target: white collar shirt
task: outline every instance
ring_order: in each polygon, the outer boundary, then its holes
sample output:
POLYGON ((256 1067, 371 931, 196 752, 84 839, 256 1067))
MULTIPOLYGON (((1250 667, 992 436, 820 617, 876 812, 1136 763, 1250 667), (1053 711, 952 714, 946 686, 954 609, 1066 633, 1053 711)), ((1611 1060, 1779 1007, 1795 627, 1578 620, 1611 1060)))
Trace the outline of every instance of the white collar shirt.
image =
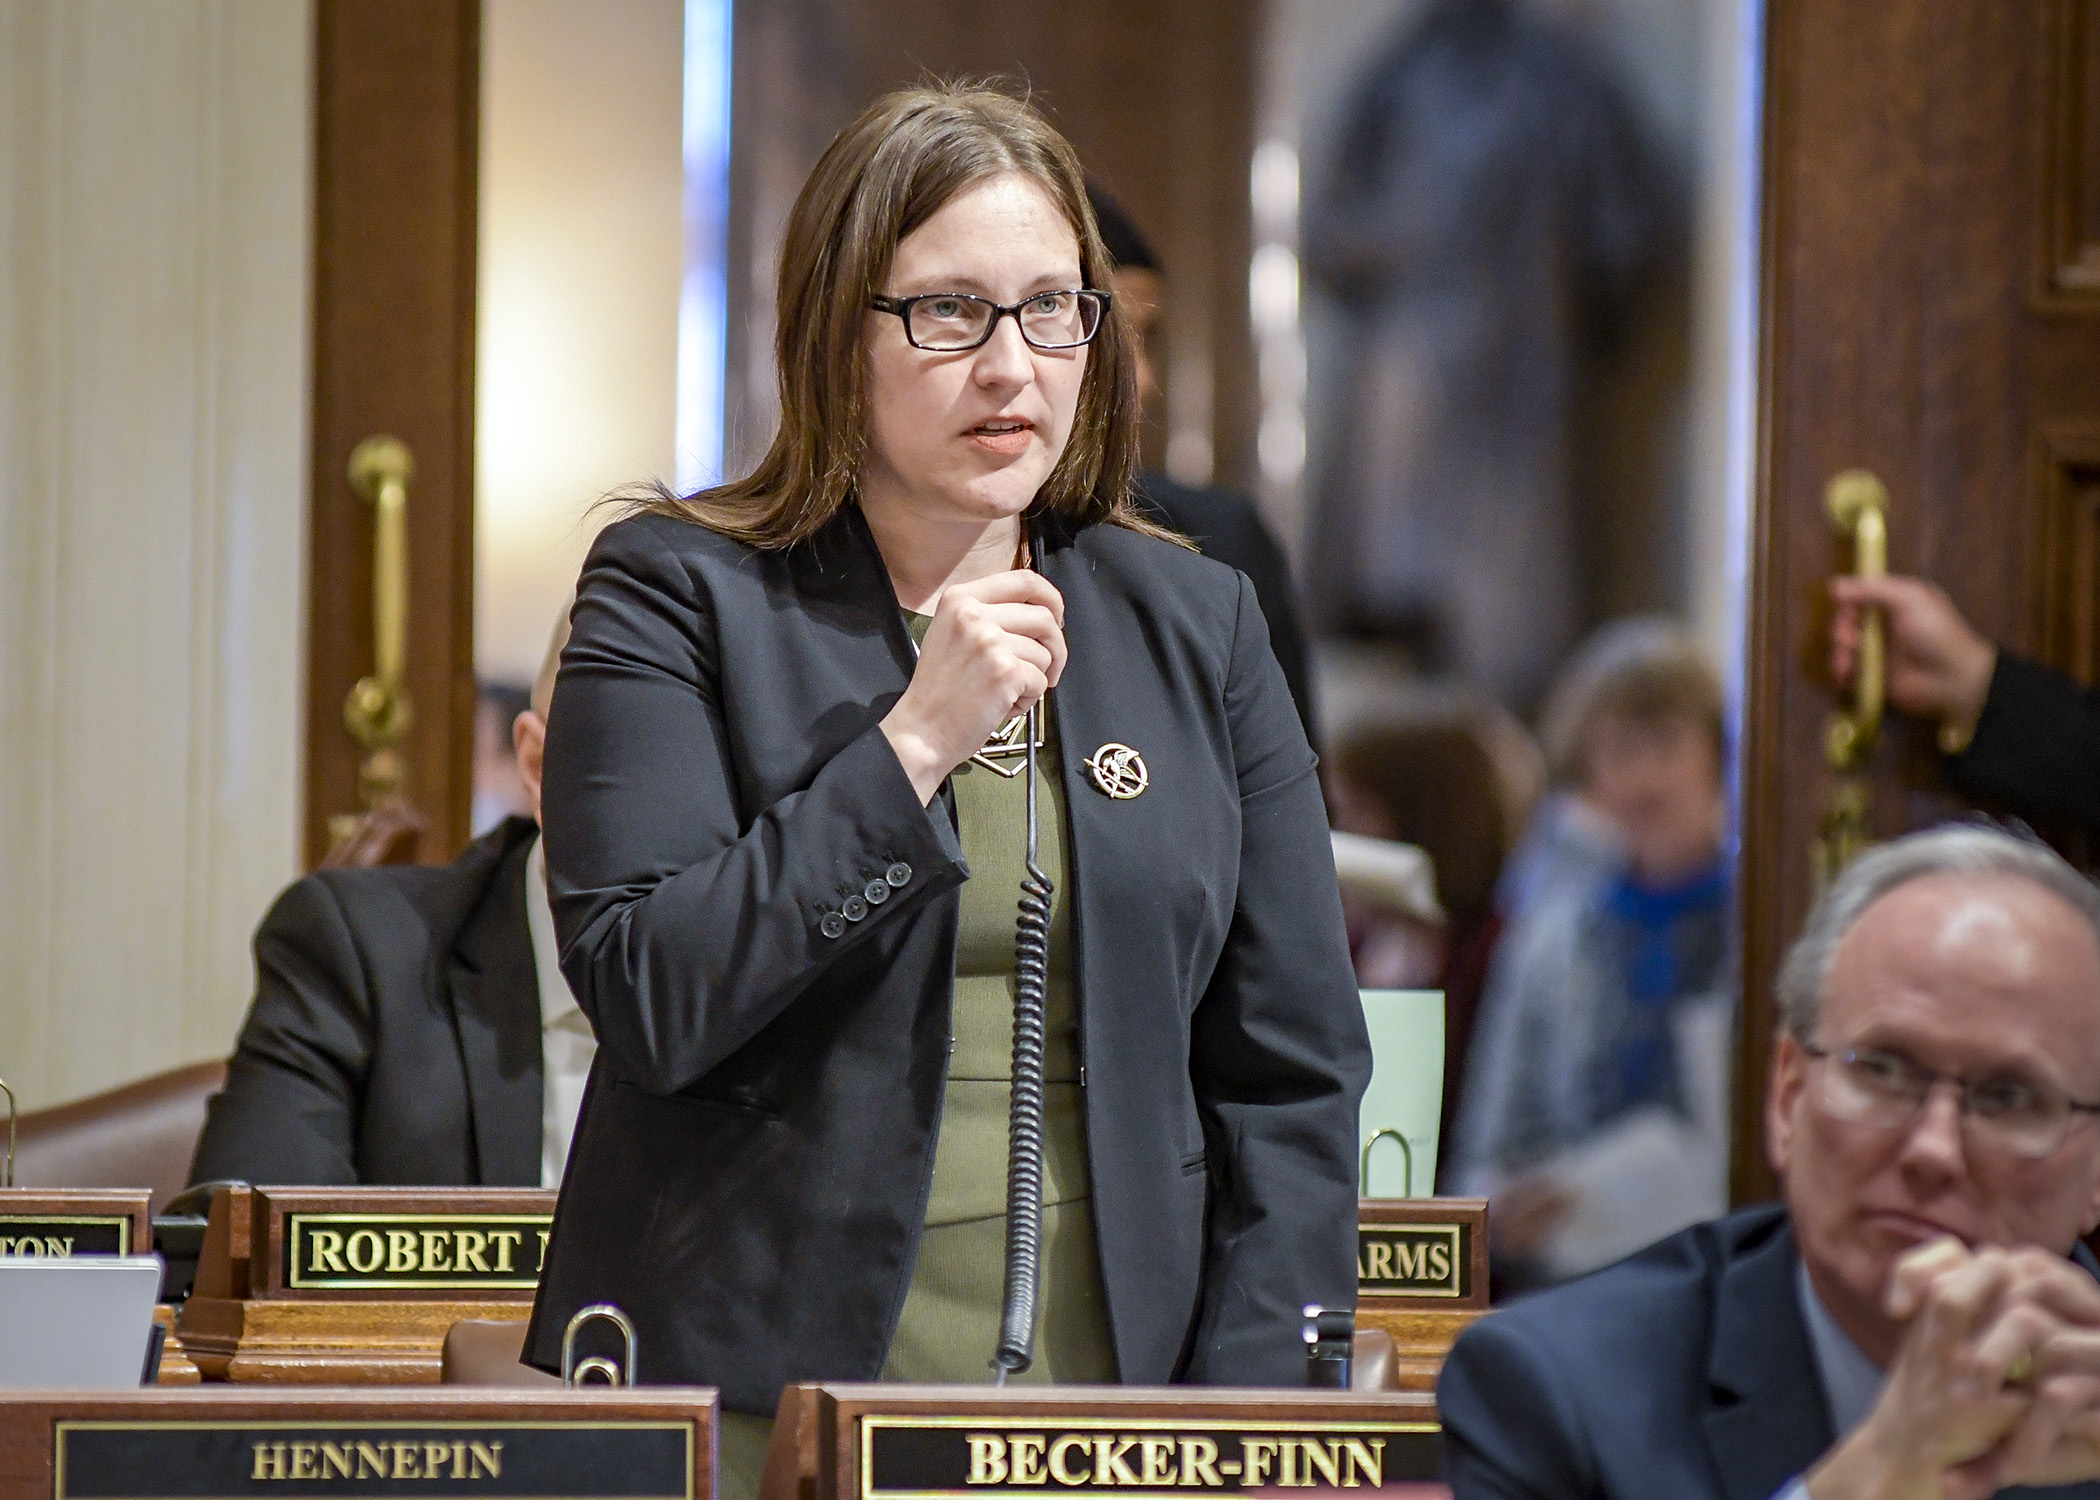
POLYGON ((596 1049, 595 1037, 559 968, 558 949, 547 882, 543 840, 536 838, 527 859, 527 914, 538 982, 543 1080, 541 1187, 558 1187, 564 1171, 587 1078, 596 1049))

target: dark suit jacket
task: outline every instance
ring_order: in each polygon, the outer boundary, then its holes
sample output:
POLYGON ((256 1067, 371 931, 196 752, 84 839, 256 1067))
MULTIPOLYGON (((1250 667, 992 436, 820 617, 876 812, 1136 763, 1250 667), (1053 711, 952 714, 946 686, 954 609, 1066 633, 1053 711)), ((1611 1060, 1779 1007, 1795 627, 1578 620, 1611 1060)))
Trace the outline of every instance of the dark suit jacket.
POLYGON ((274 905, 255 936, 258 989, 229 1065, 227 1088, 212 1100, 191 1173, 192 1181, 231 1179, 280 1184, 539 1185, 543 1104, 539 993, 525 905, 525 867, 536 825, 516 817, 468 847, 451 866, 320 870, 294 883, 274 905))
POLYGON ((2089 828, 2100 828, 2100 696, 2062 673, 2001 650, 1987 699, 1968 751, 1948 761, 1949 780, 1968 797, 1999 803, 2028 818, 2069 818, 2089 828))
POLYGON ((1145 474, 1140 499, 1153 518, 1196 541, 1205 554, 1248 575, 1268 626, 1270 642, 1310 743, 1318 744, 1311 671, 1295 592, 1284 552, 1249 499, 1223 488, 1184 486, 1161 473, 1145 474))
MULTIPOLYGON (((915 655, 884 566, 856 506, 803 545, 762 553, 676 519, 645 515, 609 526, 586 561, 550 720, 543 808, 564 970, 600 1041, 528 1342, 529 1359, 553 1365, 565 1321, 580 1304, 608 1299, 635 1318, 648 1380, 718 1384, 730 1409, 771 1414, 783 1382, 877 1376, 912 1274, 942 1104, 963 862, 948 793, 923 808, 878 723, 909 683, 915 655)), ((1353 1300, 1356 1112, 1370 1066, 1314 763, 1245 578, 1188 550, 1117 527, 1040 530, 1040 569, 1064 595, 1071 663, 1052 697, 1069 805, 1068 863, 1095 1217, 1119 1372, 1126 1382, 1302 1383, 1301 1306, 1353 1300), (1092 785, 1083 761, 1112 740, 1142 752, 1151 786, 1132 800, 1112 800, 1092 785)))
MULTIPOLYGON (((1767 1500, 1789 1480, 1811 1467, 1836 1440, 1795 1286, 1797 1254, 1785 1210, 1768 1205, 1686 1230, 1594 1276, 1506 1307, 1478 1323, 1457 1341, 1438 1381, 1448 1477, 1457 1500, 1767 1500)), ((2100 1484, 2003 1493, 2096 1500, 2100 1484)), ((2076 1256, 2087 1271, 2100 1270, 2081 1245, 2076 1256)))

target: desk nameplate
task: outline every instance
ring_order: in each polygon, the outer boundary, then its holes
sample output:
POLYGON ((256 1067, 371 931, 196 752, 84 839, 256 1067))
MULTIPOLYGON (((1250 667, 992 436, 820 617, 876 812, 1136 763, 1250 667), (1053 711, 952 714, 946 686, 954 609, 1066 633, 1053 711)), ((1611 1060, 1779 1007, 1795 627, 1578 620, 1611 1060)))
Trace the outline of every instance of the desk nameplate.
POLYGON ((530 1300, 553 1222, 554 1192, 526 1189, 268 1188, 255 1189, 253 1213, 255 1244, 251 1264, 255 1298, 341 1298, 367 1296, 383 1300, 530 1300))
POLYGON ((859 1500, 962 1500, 971 1495, 1044 1495, 1105 1496, 1158 1487, 1182 1493, 1234 1495, 1277 1487, 1380 1490, 1391 1484, 1437 1481, 1440 1474, 1439 1428, 1433 1422, 1291 1419, 1241 1420, 1196 1417, 1188 1419, 869 1414, 859 1418, 859 1500))
POLYGON ((1234 1496, 1285 1487, 1380 1491, 1383 1499, 1449 1493, 1440 1486, 1441 1438, 1433 1398, 1424 1393, 1212 1388, 919 1386, 862 1384, 802 1384, 784 1389, 760 1490, 761 1500, 962 1500, 966 1497, 1069 1496, 1125 1499, 1147 1489, 1234 1496))
POLYGON ((249 1496, 324 1493, 331 1496, 474 1497, 561 1497, 565 1500, 693 1500, 693 1424, 676 1422, 576 1421, 60 1421, 54 1425, 53 1500, 235 1500, 249 1496))
POLYGON ((709 1389, 491 1391, 454 1387, 419 1391, 234 1389, 208 1386, 180 1391, 0 1392, 0 1495, 42 1495, 54 1500, 241 1500, 257 1496, 473 1497, 477 1500, 712 1500, 716 1397, 709 1389))
POLYGON ((1441 1306, 1485 1310, 1488 1290, 1485 1200, 1474 1199, 1359 1200, 1358 1259, 1359 1299, 1404 1300, 1426 1307, 1441 1306))
POLYGON ((63 1258, 79 1255, 126 1255, 151 1249, 149 1194, 144 1190, 76 1189, 0 1189, 0 1256, 63 1258))

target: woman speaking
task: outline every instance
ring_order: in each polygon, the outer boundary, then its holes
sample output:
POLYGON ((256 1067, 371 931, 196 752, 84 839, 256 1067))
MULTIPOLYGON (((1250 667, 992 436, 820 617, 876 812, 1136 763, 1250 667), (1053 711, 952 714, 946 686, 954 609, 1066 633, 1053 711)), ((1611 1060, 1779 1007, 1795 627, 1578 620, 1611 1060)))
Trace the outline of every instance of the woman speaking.
MULTIPOLYGON (((1316 769, 1248 581, 1141 521, 1130 503, 1137 421, 1131 338, 1102 290, 1109 270, 1072 149, 1030 107, 993 90, 925 86, 885 97, 829 146, 788 224, 778 284, 779 434, 751 477, 687 498, 657 497, 601 533, 582 572, 546 753, 544 832, 564 971, 600 1039, 540 1285, 527 1357, 551 1367, 576 1308, 610 1300, 637 1324, 644 1379, 719 1386, 727 1412, 770 1416, 784 1381, 984 1381, 1001 1375, 1064 1382, 1300 1384, 1303 1304, 1354 1305, 1355 1121, 1370 1059, 1345 941, 1316 769), (1008 1291, 1009 1188, 1039 1269, 1033 1347, 1014 1346, 1008 1291), (1039 1078, 1015 1087, 1016 1015, 1033 994, 1039 1078)), ((728 1422, 724 1474, 746 1468, 759 1428, 728 1422)))

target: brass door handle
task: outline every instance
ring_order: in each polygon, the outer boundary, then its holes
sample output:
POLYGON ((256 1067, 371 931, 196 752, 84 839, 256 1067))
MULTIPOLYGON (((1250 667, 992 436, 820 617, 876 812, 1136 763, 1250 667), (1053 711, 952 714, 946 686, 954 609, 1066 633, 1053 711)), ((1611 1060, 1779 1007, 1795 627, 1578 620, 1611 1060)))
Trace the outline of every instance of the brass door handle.
MULTIPOLYGON (((1826 726, 1825 757, 1832 770, 1846 771, 1864 760, 1876 743, 1885 705, 1885 645, 1883 620, 1879 608, 1862 609, 1852 707, 1834 712, 1826 726)), ((1887 574, 1887 492, 1881 481, 1869 471, 1854 469, 1839 473, 1826 485, 1826 510, 1835 529, 1853 542, 1855 577, 1879 578, 1887 574)))
POLYGON ((368 807, 400 792, 403 767, 395 746, 413 723, 413 707, 404 685, 408 618, 407 498, 415 467, 409 448, 393 436, 377 435, 361 441, 351 455, 347 476, 352 489, 376 508, 373 587, 374 671, 354 684, 344 704, 345 725, 366 752, 360 780, 368 807))

